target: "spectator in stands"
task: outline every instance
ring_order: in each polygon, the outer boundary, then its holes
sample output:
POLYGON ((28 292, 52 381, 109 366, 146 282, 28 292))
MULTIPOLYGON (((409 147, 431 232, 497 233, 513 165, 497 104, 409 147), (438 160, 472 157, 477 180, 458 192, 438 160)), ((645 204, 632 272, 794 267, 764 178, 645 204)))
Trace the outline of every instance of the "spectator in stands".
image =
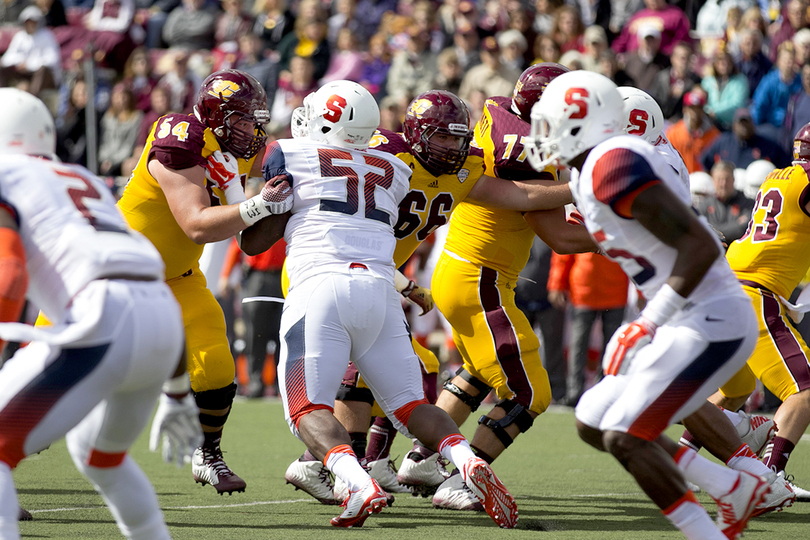
POLYGON ((787 0, 783 10, 784 17, 777 27, 776 31, 772 33, 770 46, 769 59, 776 64, 780 46, 784 43, 790 42, 797 31, 801 29, 809 26, 808 11, 810 4, 807 0, 787 0))
POLYGON ((405 107, 416 95, 431 89, 434 77, 437 71, 437 55, 428 49, 429 36, 411 27, 408 32, 407 47, 394 55, 388 74, 386 86, 388 95, 394 96, 405 107))
POLYGON ((243 0, 222 0, 221 4, 223 9, 216 20, 214 38, 216 48, 226 43, 231 43, 234 49, 238 48, 238 42, 240 37, 250 32, 254 21, 243 12, 243 0))
POLYGON ((19 24, 18 23, 20 15, 28 4, 28 0, 3 0, 0 4, 0 25, 10 26, 19 24))
POLYGON ((505 29, 508 23, 508 14, 502 3, 498 0, 484 0, 484 12, 478 22, 478 26, 482 33, 482 37, 490 36, 494 36, 505 29))
POLYGON ((0 61, 0 86, 15 86, 36 95, 47 89, 55 89, 61 80, 62 70, 60 48, 52 30, 44 26, 44 16, 37 6, 28 6, 19 14, 19 23, 24 28, 15 34, 0 61))
POLYGON ((251 33, 247 33, 239 38, 239 59, 236 64, 236 69, 246 72, 254 76, 261 84, 266 91, 268 103, 267 109, 270 110, 275 94, 278 78, 277 64, 271 59, 263 55, 263 42, 257 34, 251 33))
POLYGON ((378 33, 372 36, 369 42, 369 49, 364 58, 364 62, 359 81, 365 88, 367 88, 376 98, 383 89, 391 63, 391 54, 385 34, 378 33))
POLYGON ((530 15, 523 6, 508 9, 509 19, 508 29, 512 29, 518 31, 524 38, 526 44, 523 55, 523 66, 530 66, 534 58, 532 47, 536 39, 537 34, 532 27, 532 20, 530 15))
POLYGON ((318 88, 317 81, 314 76, 315 67, 312 58, 307 56, 295 56, 291 59, 289 73, 280 76, 271 111, 270 132, 278 134, 283 133, 285 138, 291 136, 289 128, 293 110, 298 107, 303 105, 303 101, 306 96, 318 88))
POLYGON ((160 86, 155 86, 150 95, 150 109, 144 114, 132 153, 128 158, 124 160, 121 166, 121 176, 128 177, 137 164, 143 151, 144 147, 156 121, 161 117, 171 112, 170 107, 170 95, 168 89, 160 86))
POLYGON ((722 50, 717 53, 711 64, 708 75, 703 78, 701 85, 708 95, 706 111, 722 130, 730 130, 732 121, 735 117, 735 111, 747 105, 749 100, 749 90, 747 77, 738 71, 729 52, 722 50))
POLYGON ((328 29, 327 34, 327 38, 331 46, 335 47, 338 37, 338 33, 342 28, 347 28, 353 32, 356 38, 359 43, 366 43, 370 37, 368 33, 370 29, 363 28, 360 24, 356 17, 356 0, 335 0, 334 5, 335 13, 329 17, 327 23, 328 29))
POLYGON ((329 68, 324 76, 320 81, 321 86, 322 85, 335 80, 345 80, 358 81, 361 75, 363 68, 363 60, 362 55, 359 51, 355 35, 349 28, 342 28, 339 33, 335 49, 332 53, 329 68))
POLYGON ((291 59, 295 56, 305 56, 311 59, 314 71, 314 77, 316 81, 324 76, 328 68, 331 57, 331 51, 327 39, 327 28, 325 16, 321 11, 311 17, 299 16, 294 25, 294 31, 287 35, 279 45, 277 51, 279 55, 278 65, 280 74, 290 69, 291 59))
POLYGON ((547 34, 551 33, 554 23, 554 14, 557 9, 563 5, 564 0, 536 0, 534 4, 535 11, 535 15, 532 27, 538 35, 547 34))
POLYGON ((461 99, 471 101, 474 91, 480 91, 485 97, 494 96, 510 96, 522 71, 503 65, 500 60, 500 52, 498 44, 494 37, 487 37, 482 41, 481 64, 472 68, 464 75, 458 95, 461 99))
POLYGON ((586 28, 583 37, 583 52, 581 58, 582 68, 591 71, 598 72, 599 57, 603 51, 607 50, 609 46, 606 32, 601 26, 593 25, 586 28))
POLYGON ((380 101, 380 128, 396 132, 402 132, 402 122, 405 115, 405 109, 399 101, 392 96, 387 96, 380 101))
POLYGON ((388 11, 396 12, 398 0, 358 0, 356 13, 356 17, 362 28, 366 28, 370 31, 379 27, 383 14, 388 11))
POLYGON ((419 31, 429 36, 428 47, 431 52, 438 54, 446 45, 449 41, 448 36, 445 35, 438 23, 433 3, 429 0, 418 0, 413 7, 413 13, 414 27, 419 31))
POLYGON ((621 34, 612 42, 612 49, 618 53, 626 53, 634 50, 639 46, 640 40, 638 34, 639 30, 649 25, 657 27, 661 36, 660 50, 664 55, 669 55, 676 44, 681 41, 692 42, 689 33, 691 26, 689 21, 683 10, 676 6, 667 4, 666 0, 644 0, 645 8, 635 13, 621 30, 621 34))
POLYGON ((748 198, 740 191, 734 188, 734 164, 728 161, 721 161, 714 164, 711 170, 711 174, 715 190, 714 197, 704 197, 695 208, 699 214, 703 215, 714 229, 720 233, 727 244, 741 237, 745 232, 755 202, 748 198))
POLYGON ((182 0, 182 4, 170 12, 162 31, 163 39, 169 48, 186 48, 194 51, 199 50, 211 50, 214 46, 214 35, 218 13, 214 8, 206 6, 206 0, 182 0))
POLYGON ((611 49, 607 49, 600 54, 597 72, 611 79, 618 86, 632 86, 634 83, 628 74, 620 67, 617 55, 611 49))
POLYGON ((158 82, 158 77, 154 74, 148 50, 144 47, 139 47, 134 50, 125 63, 123 73, 123 81, 132 91, 135 99, 136 107, 140 110, 145 112, 149 110, 151 106, 151 94, 158 82))
POLYGON ((795 67, 794 60, 794 48, 792 43, 788 41, 780 45, 774 69, 764 76, 754 93, 752 99, 751 112, 755 123, 759 126, 758 130, 766 134, 771 138, 778 139, 784 122, 790 96, 801 90, 801 78, 795 67))
POLYGON ((476 29, 472 26, 465 22, 465 23, 457 27, 453 37, 453 46, 461 69, 465 72, 472 67, 481 63, 479 51, 480 45, 480 39, 476 29))
POLYGON ((193 71, 188 68, 190 52, 184 49, 177 49, 166 54, 166 60, 171 66, 164 76, 159 80, 158 84, 168 89, 171 96, 171 110, 177 112, 190 113, 196 101, 197 92, 201 83, 193 71))
POLYGON ((727 161, 732 163, 738 168, 746 168, 751 163, 760 159, 765 159, 775 164, 777 168, 789 167, 791 159, 787 152, 774 140, 769 139, 756 133, 750 111, 746 108, 739 108, 734 115, 730 131, 722 133, 705 149, 700 158, 703 170, 710 171, 716 162, 727 161))
POLYGON ((700 85, 701 80, 693 68, 693 53, 692 46, 684 41, 676 44, 670 56, 670 67, 661 71, 657 76, 650 89, 649 93, 660 104, 665 120, 676 121, 682 117, 683 96, 695 87, 700 85))
POLYGON ((101 120, 98 157, 99 165, 99 174, 103 176, 120 176, 122 163, 132 155, 141 126, 144 113, 136 108, 133 93, 124 83, 118 83, 113 87, 110 106, 104 114, 101 120))
POLYGON ((68 88, 68 97, 65 109, 56 119, 57 139, 57 155, 61 161, 86 165, 87 161, 87 140, 86 109, 88 98, 87 86, 83 78, 75 78, 68 88))
POLYGON ((524 53, 527 48, 527 42, 524 36, 516 29, 510 29, 499 33, 496 37, 501 52, 500 59, 502 64, 507 67, 522 72, 527 66, 524 59, 524 53))
POLYGON ((795 54, 794 60, 797 70, 800 70, 802 65, 803 65, 810 60, 810 28, 802 28, 796 32, 791 40, 794 46, 795 54))
POLYGON ((665 134, 673 146, 681 155, 689 173, 703 170, 699 159, 704 149, 708 147, 720 134, 719 130, 712 122, 704 110, 707 100, 705 93, 701 88, 697 87, 684 95, 683 104, 683 118, 667 128, 665 134))
POLYGON ((45 21, 45 26, 52 28, 60 26, 64 26, 68 24, 65 8, 61 0, 34 0, 34 4, 42 11, 45 21))
POLYGON ((611 10, 608 27, 611 36, 618 36, 626 26, 631 16, 643 9, 644 9, 644 0, 613 0, 611 3, 611 10))
POLYGON ((624 64, 624 69, 634 82, 634 86, 645 91, 649 92, 653 86, 659 74, 670 66, 669 56, 661 52, 661 31, 652 24, 645 24, 636 32, 640 43, 636 49, 627 53, 624 64))
POLYGON ((533 64, 544 62, 559 62, 561 55, 560 47, 554 39, 550 35, 544 34, 539 34, 536 40, 533 49, 535 57, 533 64))
POLYGON ((783 133, 781 141, 784 148, 788 148, 796 133, 802 125, 802 121, 806 121, 810 116, 810 62, 806 62, 801 68, 800 73, 801 89, 790 96, 786 113, 783 133))
POLYGON ((757 88, 762 78, 769 72, 772 67, 772 63, 764 53, 762 49, 763 41, 763 35, 758 29, 748 28, 744 28, 740 31, 739 38, 739 52, 735 59, 735 63, 741 73, 745 75, 748 80, 749 91, 753 92, 757 88))
POLYGON ((585 27, 577 9, 573 6, 569 5, 563 5, 555 11, 555 16, 551 36, 558 45, 562 54, 570 50, 575 50, 582 51, 583 47, 584 33, 585 27))
MULTIPOLYGON (((283 39, 294 29, 295 17, 289 9, 287 0, 256 0, 254 5, 255 21, 253 32, 260 36, 263 40, 265 49, 274 54, 283 39)), ((278 55, 273 55, 276 60, 278 55)))
POLYGON ((170 13, 175 9, 181 5, 181 0, 155 0, 149 8, 149 15, 145 22, 146 30, 146 46, 150 49, 165 48, 166 44, 163 38, 163 29, 170 13))
MULTIPOLYGON (((556 309, 565 310, 570 303, 570 335, 568 345, 568 362, 566 395, 561 404, 575 407, 585 390, 585 378, 592 328, 598 318, 602 324, 602 353, 612 334, 622 325, 628 292, 628 278, 619 265, 603 256, 595 253, 586 253, 563 255, 552 253, 547 287, 549 301, 556 309)), ((601 368, 596 375, 596 382, 601 378, 601 368)))
POLYGON ((433 85, 435 89, 445 90, 458 95, 461 83, 464 73, 458 61, 458 57, 454 48, 448 47, 440 53, 437 58, 437 62, 438 72, 435 77, 433 85))

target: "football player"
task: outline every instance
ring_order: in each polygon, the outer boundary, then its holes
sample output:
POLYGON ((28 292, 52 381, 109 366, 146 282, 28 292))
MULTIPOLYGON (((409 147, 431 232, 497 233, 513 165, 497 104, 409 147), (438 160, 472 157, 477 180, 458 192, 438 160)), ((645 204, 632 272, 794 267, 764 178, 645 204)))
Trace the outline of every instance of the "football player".
POLYGON ((204 244, 229 238, 266 216, 287 212, 292 204, 292 194, 288 184, 266 185, 262 193, 246 201, 242 183, 251 170, 259 177, 260 163, 256 163, 256 155, 265 149, 266 137, 263 125, 269 121, 265 90, 253 76, 237 70, 222 70, 212 74, 202 83, 193 114, 170 114, 160 118, 154 125, 137 166, 118 204, 127 222, 151 240, 161 254, 166 266, 166 280, 182 308, 186 335, 190 378, 206 440, 195 453, 191 467, 196 482, 213 485, 219 494, 245 491, 246 483, 229 468, 223 459, 220 442, 236 391, 234 362, 228 343, 223 312, 209 289, 198 265, 204 244))
MULTIPOLYGON (((808 173, 810 169, 810 124, 805 124, 794 137, 793 166, 771 172, 757 193, 755 206, 746 233, 728 247, 727 259, 753 303, 759 324, 756 348, 746 367, 724 385, 710 400, 718 405, 735 410, 743 405, 750 393, 754 391, 757 378, 783 402, 773 416, 779 431, 763 452, 763 462, 786 479, 785 470, 790 456, 810 422, 810 348, 788 318, 798 322, 810 308, 806 293, 801 295, 797 307, 787 300, 802 281, 810 268, 810 250, 798 249, 810 235, 810 205, 808 173)), ((790 483, 798 501, 810 501, 810 491, 790 483)))
MULTIPOLYGON (((769 418, 757 415, 750 416, 742 411, 734 412, 716 407, 708 402, 682 422, 687 428, 679 442, 699 452, 704 440, 708 451, 730 467, 766 477, 770 480, 770 491, 766 497, 757 507, 754 516, 773 511, 779 511, 792 505, 797 496, 785 478, 772 473, 757 457, 775 433, 775 422, 769 418)), ((681 156, 669 143, 662 131, 663 113, 655 100, 644 91, 631 87, 618 87, 619 92, 623 99, 626 122, 625 133, 640 137, 654 146, 667 162, 678 174, 685 187, 689 190, 689 175, 681 156)))
MULTIPOLYGON (((267 178, 287 177, 293 188, 295 201, 286 228, 288 289, 281 321, 280 389, 287 421, 292 431, 326 467, 346 484, 348 492, 342 513, 330 521, 336 527, 361 527, 369 514, 378 512, 387 504, 385 491, 361 466, 352 448, 349 434, 332 413, 336 394, 351 359, 384 412, 402 434, 417 437, 457 466, 464 481, 499 527, 514 528, 518 516, 515 501, 484 460, 477 458, 449 415, 425 399, 420 366, 411 344, 405 316, 394 283, 394 227, 400 202, 408 193, 411 168, 391 155, 368 147, 380 120, 379 109, 372 95, 359 84, 345 80, 325 84, 308 99, 308 137, 272 142, 263 166, 267 178)), ((259 229, 248 229, 242 236, 242 248, 252 253, 259 229)))
POLYGON ((756 321, 747 299, 723 255, 722 247, 709 226, 690 209, 690 197, 673 169, 652 146, 636 137, 622 135, 625 124, 621 96, 612 80, 595 73, 580 71, 564 74, 551 82, 532 111, 532 127, 528 158, 538 171, 551 164, 571 166, 571 188, 587 227, 606 255, 619 263, 648 302, 637 318, 619 329, 609 341, 603 359, 604 378, 582 396, 575 410, 580 438, 599 450, 611 452, 670 521, 690 539, 738 539, 750 517, 769 490, 767 479, 718 465, 662 435, 664 428, 696 411, 713 391, 743 366, 754 346, 756 321), (699 476, 703 487, 719 504, 716 526, 685 483, 680 467, 690 481, 699 476))
POLYGON ((203 439, 186 369, 182 319, 179 306, 163 281, 164 265, 155 247, 145 238, 128 227, 115 207, 115 200, 105 184, 82 166, 59 163, 55 156, 56 138, 55 124, 46 106, 38 98, 17 89, 0 88, 0 279, 0 338, 26 343, 0 371, 0 513, 0 538, 19 540, 17 498, 11 471, 27 456, 41 451, 64 436, 74 463, 106 501, 123 536, 134 539, 171 539, 153 487, 128 452, 151 417, 157 396, 161 398, 152 427, 149 446, 155 451, 163 438, 163 458, 182 467, 203 439), (50 328, 40 329, 17 323, 26 295, 54 324, 50 328))

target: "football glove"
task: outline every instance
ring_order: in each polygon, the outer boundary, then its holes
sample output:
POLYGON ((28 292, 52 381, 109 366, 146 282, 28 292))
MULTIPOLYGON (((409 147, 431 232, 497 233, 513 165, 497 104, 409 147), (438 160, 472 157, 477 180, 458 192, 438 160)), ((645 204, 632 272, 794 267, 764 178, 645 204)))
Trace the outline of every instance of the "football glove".
POLYGON ((419 306, 422 310, 420 316, 424 315, 431 311, 434 307, 434 302, 432 296, 431 290, 417 285, 412 281, 413 287, 408 287, 400 293, 411 302, 419 306))
POLYGON ((224 152, 217 150, 208 157, 205 167, 205 177, 224 192, 228 187, 234 183, 240 183, 238 164, 236 158, 228 152, 224 152))
POLYGON ((289 183, 287 175, 281 174, 267 181, 260 194, 266 207, 271 214, 284 214, 292 209, 294 200, 293 191, 289 183))
POLYGON ((178 399, 161 393, 157 410, 150 431, 149 449, 155 453, 158 449, 158 445, 162 442, 162 457, 166 463, 175 463, 179 468, 190 461, 195 449, 202 445, 204 438, 199 419, 199 410, 191 393, 190 392, 178 399))
POLYGON ((633 358, 641 348, 650 343, 655 333, 657 326, 643 317, 639 317, 634 321, 619 328, 611 338, 606 348, 603 359, 603 371, 605 375, 618 375, 626 373, 633 358))

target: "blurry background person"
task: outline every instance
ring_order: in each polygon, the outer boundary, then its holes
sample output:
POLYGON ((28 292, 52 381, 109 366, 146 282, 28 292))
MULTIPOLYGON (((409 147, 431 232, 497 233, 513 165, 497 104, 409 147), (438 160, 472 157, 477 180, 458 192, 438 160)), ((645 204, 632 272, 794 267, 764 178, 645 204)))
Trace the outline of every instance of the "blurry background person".
POLYGON ((29 6, 20 12, 19 23, 24 29, 15 34, 0 61, 0 86, 14 86, 27 91, 38 96, 44 89, 55 89, 61 80, 62 70, 60 47, 52 31, 44 25, 44 20, 41 10, 35 6, 29 6))
POLYGON ((454 48, 450 47, 443 50, 437 57, 437 64, 438 72, 434 79, 434 89, 445 90, 458 95, 464 73, 459 63, 457 54, 454 48))
POLYGON ((262 38, 264 44, 264 48, 270 53, 275 53, 282 39, 289 33, 293 31, 295 17, 289 9, 287 0, 256 0, 253 9, 255 16, 255 20, 253 32, 262 38))
POLYGON ((722 130, 730 130, 735 111, 747 105, 749 100, 749 90, 747 77, 738 71, 729 52, 721 50, 716 55, 711 64, 708 75, 703 78, 701 86, 707 93, 707 113, 718 125, 722 130))
POLYGON ((665 130, 665 134, 674 148, 681 154, 687 169, 691 173, 702 170, 700 159, 702 153, 720 134, 719 129, 713 124, 704 110, 707 101, 704 91, 697 87, 683 96, 683 118, 670 126, 665 130))
POLYGON ((511 95, 515 84, 523 71, 503 65, 500 59, 500 50, 497 41, 494 37, 487 37, 482 42, 482 48, 480 52, 482 63, 468 70, 462 81, 458 97, 471 102, 474 92, 479 90, 485 97, 494 96, 506 96, 511 95))
POLYGON ((103 176, 117 176, 121 175, 122 162, 132 155, 141 126, 144 113, 135 107, 132 91, 124 83, 118 83, 113 87, 110 106, 101 119, 100 142, 98 155, 99 165, 99 174, 103 176))
POLYGON ((779 46, 774 68, 762 78, 752 97, 751 110, 752 116, 759 132, 766 133, 771 139, 778 139, 784 122, 788 103, 791 95, 797 93, 801 88, 801 80, 794 63, 794 48, 792 42, 786 42, 779 46))
POLYGON ((651 86, 649 92, 660 105, 665 119, 676 121, 682 117, 683 96, 701 83, 701 77, 693 70, 693 51, 690 44, 682 42, 675 45, 670 56, 670 67, 659 72, 651 86))
POLYGON ((429 49, 429 36, 411 27, 408 31, 408 36, 406 48, 394 54, 388 74, 386 85, 387 93, 400 101, 404 107, 416 96, 432 88, 434 77, 437 71, 436 65, 437 55, 429 49))
POLYGON ((758 29, 752 28, 744 28, 740 31, 738 43, 739 50, 735 57, 735 64, 741 73, 745 75, 748 80, 750 92, 754 90, 758 87, 760 81, 771 69, 772 63, 763 52, 763 35, 758 29))
POLYGON ((366 88, 373 96, 378 97, 385 90, 384 86, 391 63, 391 52, 384 34, 379 33, 372 36, 369 42, 369 50, 364 56, 364 62, 358 82, 366 88))
POLYGON ((731 127, 731 131, 721 133, 703 152, 700 158, 703 169, 709 171, 718 161, 729 161, 738 168, 745 169, 755 160, 765 159, 770 161, 780 168, 790 166, 791 157, 777 142, 756 133, 750 111, 746 108, 741 108, 736 111, 731 127))
POLYGON ((714 229, 722 235, 722 240, 728 244, 738 239, 744 234, 748 224, 754 204, 754 202, 734 187, 734 164, 728 161, 720 161, 711 168, 711 174, 715 190, 714 196, 704 198, 695 208, 699 214, 703 215, 714 229))
POLYGON ((638 31, 638 47, 626 54, 624 64, 624 70, 634 81, 634 86, 645 91, 649 92, 653 86, 658 74, 670 66, 669 57, 661 51, 661 31, 651 24, 643 24, 638 31))
POLYGON ((317 82, 314 77, 314 68, 312 58, 296 56, 291 59, 289 74, 280 78, 271 110, 271 120, 269 124, 269 132, 286 137, 290 136, 290 122, 293 110, 303 105, 303 99, 318 88, 317 82))
POLYGON ((338 33, 335 49, 332 51, 329 66, 326 73, 318 83, 322 85, 335 80, 345 80, 358 81, 361 75, 363 68, 363 61, 362 54, 358 49, 358 44, 357 39, 353 31, 348 28, 343 28, 338 33))
POLYGON ((135 100, 136 108, 144 112, 148 111, 151 106, 151 95, 152 91, 157 85, 159 78, 154 72, 149 54, 149 50, 145 47, 138 47, 132 52, 124 66, 122 82, 132 91, 135 100))
POLYGON ((173 48, 182 47, 193 51, 200 50, 212 50, 215 43, 215 31, 218 14, 217 10, 206 5, 206 0, 183 0, 181 5, 170 12, 163 27, 162 32, 163 39, 167 46, 173 48))

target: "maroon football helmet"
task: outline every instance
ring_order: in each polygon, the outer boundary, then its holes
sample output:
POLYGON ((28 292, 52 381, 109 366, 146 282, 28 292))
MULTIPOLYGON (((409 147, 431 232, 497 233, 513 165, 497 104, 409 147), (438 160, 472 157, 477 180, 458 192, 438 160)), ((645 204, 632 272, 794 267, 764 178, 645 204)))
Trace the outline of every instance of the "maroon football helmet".
POLYGON ((446 91, 432 90, 421 94, 415 98, 408 107, 403 125, 403 134, 410 146, 414 155, 427 170, 435 176, 458 173, 468 156, 473 133, 470 127, 470 120, 468 108, 456 95, 446 91), (462 138, 460 148, 456 149, 443 146, 430 140, 438 133, 462 138))
POLYGON ((806 163, 810 162, 810 123, 807 123, 799 129, 794 138, 793 151, 793 163, 806 163))
POLYGON ((249 159, 265 147, 267 136, 263 125, 270 121, 270 114, 267 108, 267 98, 266 93, 259 81, 249 74, 235 69, 226 69, 215 72, 207 77, 200 88, 195 109, 198 118, 211 129, 223 148, 238 158, 249 159), (241 120, 246 120, 254 123, 253 134, 232 127, 241 120))
POLYGON ((511 110, 527 123, 531 122, 531 108, 540 98, 547 85, 558 76, 571 70, 560 64, 551 62, 546 62, 533 65, 526 69, 520 76, 514 87, 511 110))

